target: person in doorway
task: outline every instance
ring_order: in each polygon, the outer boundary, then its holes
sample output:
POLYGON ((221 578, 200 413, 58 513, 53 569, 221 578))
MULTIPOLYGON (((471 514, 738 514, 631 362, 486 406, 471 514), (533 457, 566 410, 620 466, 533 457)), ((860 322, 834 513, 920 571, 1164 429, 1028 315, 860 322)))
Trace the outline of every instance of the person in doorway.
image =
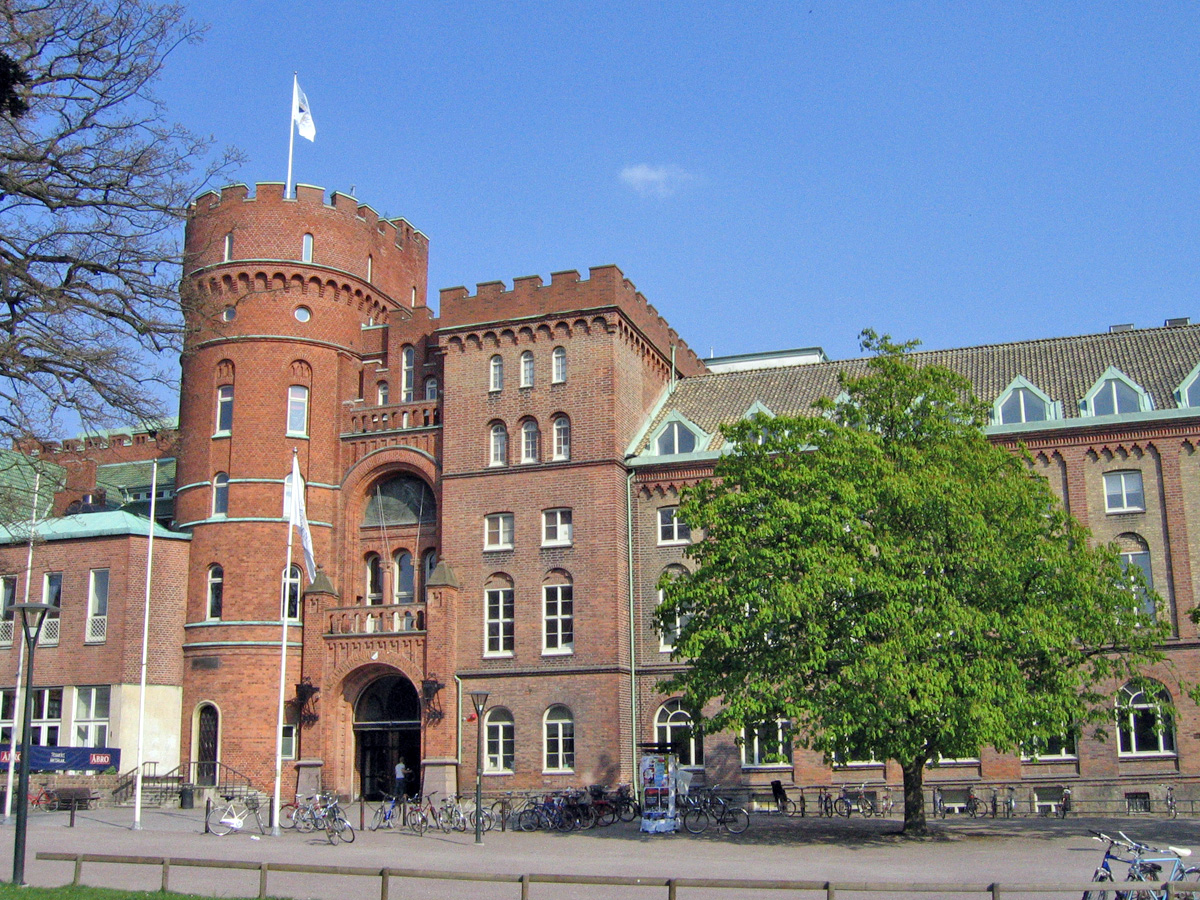
POLYGON ((407 796, 407 780, 412 771, 406 765, 404 758, 399 757, 395 767, 395 779, 394 792, 397 798, 402 798, 407 796))

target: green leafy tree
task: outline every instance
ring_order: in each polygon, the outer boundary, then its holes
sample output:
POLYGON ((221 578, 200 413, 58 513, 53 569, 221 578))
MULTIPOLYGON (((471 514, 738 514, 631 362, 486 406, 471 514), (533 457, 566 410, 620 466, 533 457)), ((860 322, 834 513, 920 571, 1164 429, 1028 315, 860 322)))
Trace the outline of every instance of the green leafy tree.
POLYGON ((808 417, 755 417, 724 430, 735 448, 717 464, 714 477, 685 493, 679 515, 704 536, 688 550, 697 565, 691 574, 665 579, 659 623, 684 622, 674 653, 690 665, 663 685, 684 695, 701 731, 713 732, 784 719, 800 743, 824 752, 829 759, 895 759, 904 771, 904 832, 919 835, 926 827, 922 787, 925 768, 943 758, 975 756, 982 745, 1008 752, 1076 732, 1087 724, 1112 723, 1111 690, 1157 659, 1166 627, 1144 612, 1145 588, 1138 573, 1125 574, 1113 547, 1095 547, 1024 457, 991 445, 983 435, 984 411, 961 376, 940 367, 915 365, 906 355, 911 348, 867 331, 862 346, 874 354, 859 377, 841 376, 843 395, 808 417))

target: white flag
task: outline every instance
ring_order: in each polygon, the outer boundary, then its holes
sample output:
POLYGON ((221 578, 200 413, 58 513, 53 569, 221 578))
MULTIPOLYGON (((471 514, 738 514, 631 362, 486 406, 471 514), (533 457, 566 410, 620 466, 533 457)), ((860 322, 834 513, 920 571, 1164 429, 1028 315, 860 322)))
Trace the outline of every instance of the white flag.
POLYGON ((315 580, 316 566, 311 533, 306 514, 304 495, 304 484, 300 474, 298 463, 298 456, 294 454, 293 458, 292 487, 291 495, 292 499, 289 515, 290 525, 298 530, 304 556, 309 583, 315 580))
POLYGON ((292 117, 298 132, 301 136, 311 141, 315 140, 316 129, 307 97, 298 84, 298 80, 294 79, 294 89, 292 117))

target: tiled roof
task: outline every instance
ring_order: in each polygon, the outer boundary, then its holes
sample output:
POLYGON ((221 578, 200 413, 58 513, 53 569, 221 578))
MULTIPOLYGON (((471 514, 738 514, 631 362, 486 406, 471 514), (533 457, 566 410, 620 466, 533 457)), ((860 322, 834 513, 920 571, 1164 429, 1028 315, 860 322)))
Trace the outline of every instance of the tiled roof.
MULTIPOLYGON (((1200 361, 1200 324, 1037 340, 954 349, 914 352, 910 358, 918 365, 937 364, 958 372, 969 378, 979 399, 991 405, 1019 374, 1062 405, 1063 418, 1078 418, 1080 401, 1110 365, 1118 369, 1152 396, 1155 409, 1175 409, 1174 392, 1200 361)), ((771 369, 705 375, 682 380, 660 410, 637 451, 641 452, 673 411, 678 412, 715 437, 707 450, 721 446, 718 426, 738 421, 757 400, 776 414, 806 414, 816 398, 837 396, 839 373, 861 374, 866 369, 867 357, 771 369)))

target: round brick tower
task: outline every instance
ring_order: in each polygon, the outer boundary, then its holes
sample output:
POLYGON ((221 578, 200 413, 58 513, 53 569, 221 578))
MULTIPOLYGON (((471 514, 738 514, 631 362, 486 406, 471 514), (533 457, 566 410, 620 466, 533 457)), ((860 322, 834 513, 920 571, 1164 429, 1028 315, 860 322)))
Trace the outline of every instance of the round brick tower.
MULTIPOLYGON (((182 358, 176 515, 180 527, 192 533, 185 652, 183 755, 200 765, 194 775, 202 784, 216 776, 215 759, 249 776, 259 786, 272 780, 279 667, 280 616, 288 535, 285 501, 294 450, 298 458, 317 557, 338 585, 336 531, 345 466, 340 440, 350 403, 363 402, 363 360, 386 359, 388 327, 414 326, 425 318, 427 239, 402 219, 384 220, 350 196, 334 193, 327 204, 322 189, 300 185, 295 199, 284 199, 282 184, 257 184, 254 196, 241 184, 196 198, 188 214, 183 292, 189 333, 182 358)), ((300 678, 302 630, 297 609, 297 624, 289 629, 288 696, 300 678)), ((295 541, 293 564, 304 565, 299 542, 295 541)))

